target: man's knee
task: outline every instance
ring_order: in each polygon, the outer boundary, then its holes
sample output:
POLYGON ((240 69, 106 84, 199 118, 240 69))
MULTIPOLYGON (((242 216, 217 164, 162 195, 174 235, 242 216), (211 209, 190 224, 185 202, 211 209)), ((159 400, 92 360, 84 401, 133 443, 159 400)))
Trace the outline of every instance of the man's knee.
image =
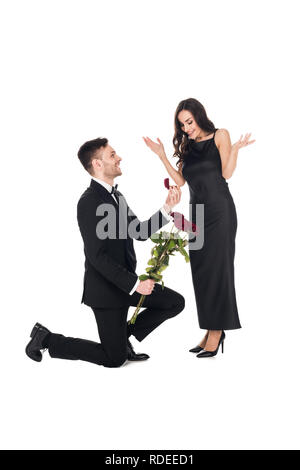
POLYGON ((126 362, 127 358, 127 352, 126 350, 126 354, 124 350, 124 352, 119 352, 112 354, 110 354, 108 361, 107 360, 105 364, 103 364, 105 367, 114 368, 120 367, 126 362))
POLYGON ((185 298, 180 294, 178 292, 175 300, 174 307, 173 312, 174 310, 174 315, 176 315, 182 311, 185 307, 185 298))

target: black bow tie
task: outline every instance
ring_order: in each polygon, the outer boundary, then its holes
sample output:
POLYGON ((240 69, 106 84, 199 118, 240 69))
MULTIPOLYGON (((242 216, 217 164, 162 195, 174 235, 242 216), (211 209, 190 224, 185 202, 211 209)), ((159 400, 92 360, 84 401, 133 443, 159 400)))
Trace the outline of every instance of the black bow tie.
POLYGON ((112 186, 111 193, 112 194, 116 193, 117 191, 118 184, 114 185, 116 186, 112 186))

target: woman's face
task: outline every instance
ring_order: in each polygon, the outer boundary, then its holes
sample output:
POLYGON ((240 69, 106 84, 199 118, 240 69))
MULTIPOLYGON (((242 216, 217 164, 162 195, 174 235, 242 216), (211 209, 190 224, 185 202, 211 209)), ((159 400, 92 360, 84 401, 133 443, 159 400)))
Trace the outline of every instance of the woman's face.
POLYGON ((178 113, 178 120, 179 120, 182 131, 183 131, 188 134, 188 137, 195 140, 198 137, 200 137, 201 131, 201 129, 196 122, 192 114, 187 110, 183 110, 178 113))

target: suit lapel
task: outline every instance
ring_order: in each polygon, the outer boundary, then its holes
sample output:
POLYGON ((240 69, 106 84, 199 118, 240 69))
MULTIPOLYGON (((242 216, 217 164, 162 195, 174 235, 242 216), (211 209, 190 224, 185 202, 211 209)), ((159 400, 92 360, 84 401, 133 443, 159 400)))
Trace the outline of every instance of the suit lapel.
POLYGON ((101 197, 104 201, 105 202, 109 203, 113 203, 116 208, 119 209, 119 205, 118 205, 113 197, 109 191, 103 186, 99 183, 92 179, 90 185, 91 190, 101 197))
MULTIPOLYGON (((102 199, 100 200, 105 203, 113 204, 116 210, 116 226, 117 232, 123 239, 123 237, 127 238, 127 232, 128 228, 127 225, 129 222, 128 213, 128 209, 127 202, 121 192, 119 195, 119 205, 115 200, 109 191, 103 186, 99 183, 94 180, 91 180, 90 188, 97 196, 102 199), (120 233, 120 223, 122 228, 120 233)), ((132 240, 128 242, 132 244, 132 240)))

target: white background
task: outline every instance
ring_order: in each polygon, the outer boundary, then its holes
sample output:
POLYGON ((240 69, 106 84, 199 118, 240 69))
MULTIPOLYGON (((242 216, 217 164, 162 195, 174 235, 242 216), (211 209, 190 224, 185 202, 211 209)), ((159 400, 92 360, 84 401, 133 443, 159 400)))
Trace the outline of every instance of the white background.
MULTIPOLYGON (((299 94, 297 1, 114 1, 19 1, 1 1, 1 237, 1 448, 14 449, 299 449, 299 290, 299 94), (204 336, 199 330, 189 264, 178 254, 164 275, 166 284, 184 295, 187 307, 180 315, 164 324, 142 343, 132 340, 136 350, 146 352, 152 357, 146 362, 110 369, 83 362, 52 359, 46 353, 41 364, 30 361, 24 352, 32 326, 38 320, 52 331, 97 341, 98 337, 93 312, 81 303, 83 271, 83 248, 76 218, 76 202, 90 182, 76 155, 79 147, 86 140, 105 135, 122 158, 122 176, 115 180, 131 207, 142 220, 152 215, 167 197, 162 180, 168 176, 157 156, 147 148, 141 136, 160 137, 174 166, 172 141, 174 112, 179 101, 192 96, 200 101, 217 128, 228 128, 233 142, 249 131, 257 142, 240 151, 237 168, 229 184, 238 215, 235 266, 237 300, 242 329, 228 332, 223 355, 201 361, 187 351, 204 336)), ((137 273, 142 273, 150 256, 151 242, 134 242, 138 259, 137 273)), ((186 184, 177 210, 188 216, 189 192, 186 184)))

